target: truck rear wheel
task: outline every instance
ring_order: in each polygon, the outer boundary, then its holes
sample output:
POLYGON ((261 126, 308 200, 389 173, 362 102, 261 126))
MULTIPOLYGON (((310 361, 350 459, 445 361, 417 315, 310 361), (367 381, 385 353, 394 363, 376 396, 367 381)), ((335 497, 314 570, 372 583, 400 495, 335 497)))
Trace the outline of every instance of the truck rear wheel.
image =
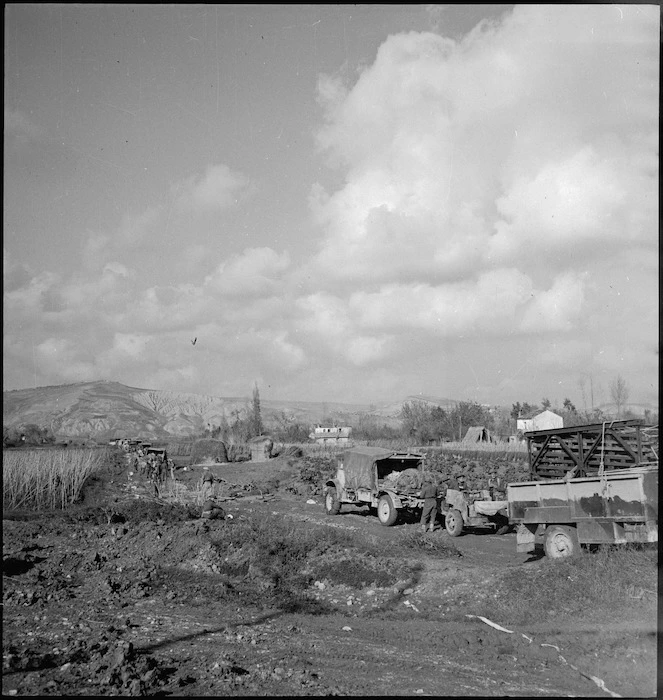
POLYGON ((377 508, 378 519, 383 526, 390 526, 394 524, 398 517, 398 511, 395 507, 391 498, 389 495, 382 495, 379 500, 377 508))
POLYGON ((455 537, 459 536, 462 532, 464 523, 461 512, 456 509, 451 509, 445 516, 445 526, 446 530, 450 536, 455 537))
POLYGON ((330 487, 327 491, 325 495, 325 507, 327 514, 332 515, 336 515, 340 513, 341 506, 340 502, 338 498, 337 491, 335 487, 330 487))
POLYGON ((544 540, 544 549, 546 556, 552 559, 559 559, 574 556, 580 551, 580 547, 576 529, 571 527, 558 525, 552 525, 546 529, 544 540))

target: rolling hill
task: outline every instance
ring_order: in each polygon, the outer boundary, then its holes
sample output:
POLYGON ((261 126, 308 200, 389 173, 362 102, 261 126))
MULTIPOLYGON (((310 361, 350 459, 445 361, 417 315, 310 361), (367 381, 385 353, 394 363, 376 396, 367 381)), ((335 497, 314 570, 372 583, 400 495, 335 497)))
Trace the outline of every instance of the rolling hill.
MULTIPOLYGON (((245 415, 252 401, 247 397, 224 398, 198 394, 151 390, 133 387, 110 381, 90 382, 7 391, 3 392, 3 425, 9 427, 31 424, 49 428, 56 437, 86 437, 100 439, 110 439, 122 436, 138 436, 149 438, 198 435, 207 427, 221 424, 224 419, 232 423, 233 417, 245 415)), ((361 415, 374 416, 377 420, 393 425, 400 424, 398 416, 404 401, 418 400, 445 406, 451 401, 431 397, 411 396, 402 401, 379 406, 374 405, 261 400, 261 411, 263 422, 268 430, 285 421, 304 423, 311 426, 322 422, 342 424, 361 415)))

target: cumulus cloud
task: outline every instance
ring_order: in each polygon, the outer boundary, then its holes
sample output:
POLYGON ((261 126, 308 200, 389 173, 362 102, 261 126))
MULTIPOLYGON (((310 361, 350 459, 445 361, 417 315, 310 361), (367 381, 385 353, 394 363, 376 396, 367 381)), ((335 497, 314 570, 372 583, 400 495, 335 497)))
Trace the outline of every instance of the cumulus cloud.
POLYGON ((311 210, 326 234, 308 272, 329 290, 347 288, 350 292, 310 296, 302 307, 310 312, 309 327, 335 341, 344 334, 346 349, 355 337, 416 332, 451 338, 485 334, 498 336, 581 332, 599 259, 612 259, 624 245, 656 251, 657 170, 650 159, 657 147, 658 24, 654 8, 580 6, 518 6, 500 21, 484 22, 458 41, 432 33, 408 33, 391 36, 381 45, 375 60, 352 86, 333 76, 323 76, 318 83, 318 98, 327 118, 318 133, 318 145, 346 175, 344 185, 330 193, 317 183, 311 190, 311 210))
POLYGON ((290 264, 290 258, 288 253, 284 252, 280 254, 269 248, 247 248, 242 254, 234 256, 218 265, 214 272, 205 278, 205 285, 216 292, 229 296, 247 295, 269 295, 275 293, 279 279, 288 268, 290 264))
POLYGON ((93 362, 82 359, 75 342, 63 338, 49 337, 34 348, 35 360, 41 374, 48 376, 54 376, 63 382, 89 381, 96 378, 96 368, 93 362))
POLYGON ((113 345, 110 352, 118 356, 126 356, 130 358, 138 358, 142 357, 150 338, 145 334, 138 334, 116 333, 113 339, 113 345))
POLYGON ((209 165, 204 173, 193 175, 173 184, 170 189, 170 196, 166 203, 149 206, 141 211, 125 214, 115 236, 110 241, 107 235, 98 233, 90 234, 85 245, 86 259, 90 263, 103 254, 116 255, 128 249, 141 249, 152 250, 152 246, 161 242, 168 231, 180 229, 187 234, 187 247, 196 248, 196 240, 190 240, 196 229, 191 217, 203 216, 210 213, 219 213, 243 203, 252 191, 249 180, 244 174, 232 171, 226 164, 209 165))
POLYGON ((582 317, 583 303, 583 284, 581 276, 571 273, 566 273, 556 278, 550 289, 533 296, 533 298, 526 307, 524 316, 520 326, 524 331, 567 331, 572 329, 574 322, 582 317))
MULTIPOLYGON (((655 6, 567 5, 518 5, 497 20, 483 22, 465 36, 450 38, 439 32, 406 32, 386 37, 372 63, 356 74, 320 75, 316 95, 323 115, 316 137, 318 153, 338 174, 327 183, 311 183, 308 201, 317 248, 302 262, 293 252, 251 242, 229 252, 226 243, 246 240, 238 234, 219 235, 219 219, 261 189, 248 176, 220 163, 172 185, 163 202, 126 216, 116 231, 90 234, 83 248, 84 268, 71 279, 28 271, 6 260, 5 310, 14 319, 8 346, 17 354, 26 341, 14 332, 19 319, 37 324, 66 320, 77 330, 85 323, 105 330, 92 340, 94 360, 87 359, 75 343, 58 342, 50 326, 39 358, 56 372, 55 356, 65 356, 80 376, 88 376, 92 362, 99 372, 141 376, 176 387, 177 382, 198 382, 197 388, 251 386, 254 377, 279 372, 303 393, 329 368, 358 396, 362 389, 399 388, 394 376, 413 382, 421 366, 433 373, 451 357, 478 368, 491 362, 484 375, 456 381, 454 372, 439 370, 452 395, 479 386, 495 399, 542 374, 622 369, 624 362, 650 367, 653 356, 648 334, 657 323, 659 11, 655 6), (161 278, 159 265, 168 245, 174 247, 187 281, 161 278), (647 324, 633 322, 634 307, 647 324), (614 291, 606 281, 621 275, 614 291), (627 349, 624 335, 637 340, 627 349), (188 340, 200 337, 194 350, 188 340)), ((30 131, 15 113, 11 128, 30 131)))
POLYGON ((234 172, 226 165, 221 164, 208 167, 203 176, 193 176, 174 186, 173 190, 176 197, 178 207, 184 210, 204 211, 209 210, 224 210, 237 203, 239 198, 246 192, 249 181, 247 177, 240 173, 234 172))
MULTIPOLYGON (((613 8, 590 6, 561 10, 553 6, 520 6, 501 24, 482 24, 460 43, 434 34, 407 33, 387 38, 373 63, 345 95, 333 80, 319 80, 320 102, 328 106, 327 123, 319 132, 319 145, 347 167, 346 185, 331 195, 318 187, 313 201, 318 222, 327 223, 327 235, 317 259, 317 271, 326 276, 357 279, 366 274, 379 281, 394 275, 432 278, 443 273, 445 256, 453 250, 454 264, 466 272, 477 263, 477 250, 482 250, 483 268, 519 259, 525 264, 534 256, 533 248, 543 251, 605 239, 651 240, 651 229, 628 228, 629 211, 642 209, 642 192, 647 192, 649 221, 656 205, 656 176, 637 160, 631 165, 634 138, 647 139, 654 126, 653 68, 657 62, 651 17, 637 17, 638 8, 630 8, 630 33, 624 38, 623 23, 613 8), (628 84, 635 63, 642 64, 640 84, 628 84), (624 104, 637 104, 636 115, 627 114, 624 104), (644 109, 642 92, 653 101, 644 109)), ((558 260, 558 270, 566 266, 569 260, 558 260)), ((649 152, 643 140, 639 151, 649 152)), ((584 256, 597 253, 585 247, 584 256)))

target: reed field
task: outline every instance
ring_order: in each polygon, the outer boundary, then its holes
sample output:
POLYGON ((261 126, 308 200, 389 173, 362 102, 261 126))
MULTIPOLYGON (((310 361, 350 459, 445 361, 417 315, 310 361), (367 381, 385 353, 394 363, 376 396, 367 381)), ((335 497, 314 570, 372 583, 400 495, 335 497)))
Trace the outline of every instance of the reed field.
POLYGON ((64 450, 60 449, 8 450, 3 451, 3 510, 11 509, 28 508, 38 510, 47 510, 62 509, 76 502, 79 498, 86 480, 106 463, 109 457, 107 449, 72 448, 64 450))

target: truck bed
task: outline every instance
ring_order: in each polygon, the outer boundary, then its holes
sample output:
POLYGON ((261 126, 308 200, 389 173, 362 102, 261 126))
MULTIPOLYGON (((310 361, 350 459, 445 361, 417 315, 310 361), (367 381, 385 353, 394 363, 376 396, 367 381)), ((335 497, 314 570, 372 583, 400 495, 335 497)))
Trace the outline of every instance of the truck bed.
POLYGON ((633 522, 657 521, 658 505, 658 466, 641 466, 629 469, 615 470, 602 476, 596 475, 568 480, 525 482, 510 484, 506 487, 510 521, 528 523, 567 523, 596 518, 603 520, 619 520, 633 522))

